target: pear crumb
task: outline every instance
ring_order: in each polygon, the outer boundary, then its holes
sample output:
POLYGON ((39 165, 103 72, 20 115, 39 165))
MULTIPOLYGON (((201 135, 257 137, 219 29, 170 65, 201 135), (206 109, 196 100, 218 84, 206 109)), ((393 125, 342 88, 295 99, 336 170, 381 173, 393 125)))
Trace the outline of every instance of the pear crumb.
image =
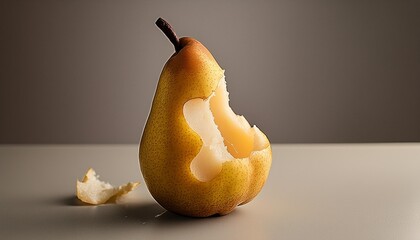
POLYGON ((91 168, 89 168, 82 181, 77 180, 76 190, 77 196, 83 202, 95 205, 99 204, 110 203, 115 203, 119 198, 135 189, 139 184, 139 182, 130 182, 126 184, 122 185, 118 187, 114 187, 110 184, 106 182, 101 181, 95 171, 91 168))

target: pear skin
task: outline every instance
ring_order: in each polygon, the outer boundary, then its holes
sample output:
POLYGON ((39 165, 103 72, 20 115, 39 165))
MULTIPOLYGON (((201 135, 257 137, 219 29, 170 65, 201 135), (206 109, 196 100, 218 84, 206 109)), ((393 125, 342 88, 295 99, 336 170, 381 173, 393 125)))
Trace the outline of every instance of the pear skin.
POLYGON ((165 65, 160 76, 150 113, 141 138, 139 151, 140 167, 146 184, 151 194, 159 204, 168 210, 178 214, 197 217, 204 217, 216 214, 224 215, 230 213, 237 206, 249 202, 259 193, 267 179, 271 165, 272 157, 270 144, 266 136, 257 128, 249 128, 255 133, 256 139, 252 139, 252 144, 259 145, 247 154, 236 158, 227 159, 221 163, 217 174, 211 179, 207 181, 201 181, 191 172, 191 163, 203 147, 202 138, 190 127, 183 113, 184 104, 193 99, 209 99, 215 92, 220 82, 224 77, 224 72, 209 51, 198 41, 189 37, 177 38, 170 26, 163 19, 159 19, 156 24, 163 30, 175 47, 176 51, 169 59, 165 65))

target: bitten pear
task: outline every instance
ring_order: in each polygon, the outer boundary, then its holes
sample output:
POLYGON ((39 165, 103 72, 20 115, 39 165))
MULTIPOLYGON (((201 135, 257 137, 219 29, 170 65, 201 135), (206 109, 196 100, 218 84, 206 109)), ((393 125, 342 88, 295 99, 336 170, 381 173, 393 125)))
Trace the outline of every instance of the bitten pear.
POLYGON ((198 41, 189 37, 178 38, 168 23, 159 17, 156 23, 174 45, 176 51, 169 59, 162 70, 148 119, 141 139, 139 152, 140 168, 149 191, 158 203, 168 210, 182 215, 204 217, 216 214, 224 215, 230 213, 237 206, 249 202, 259 193, 267 179, 272 161, 271 147, 266 135, 255 126, 251 127, 245 117, 236 115, 229 106, 229 101, 224 72, 208 50, 198 41))

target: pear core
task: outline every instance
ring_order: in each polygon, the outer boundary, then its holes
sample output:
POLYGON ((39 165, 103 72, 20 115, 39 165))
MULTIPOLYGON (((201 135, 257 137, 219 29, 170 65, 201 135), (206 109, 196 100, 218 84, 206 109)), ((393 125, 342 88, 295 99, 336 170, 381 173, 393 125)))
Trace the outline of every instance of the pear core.
POLYGON ((214 178, 221 170, 223 162, 229 161, 235 159, 239 159, 247 161, 252 152, 265 149, 270 144, 263 134, 255 125, 251 127, 247 120, 242 116, 235 114, 229 105, 229 99, 224 75, 220 80, 216 90, 206 99, 197 98, 189 100, 184 104, 183 111, 184 116, 190 128, 194 130, 200 137, 202 141, 202 146, 199 152, 192 161, 190 167, 192 173, 196 179, 203 182, 207 182, 214 178))

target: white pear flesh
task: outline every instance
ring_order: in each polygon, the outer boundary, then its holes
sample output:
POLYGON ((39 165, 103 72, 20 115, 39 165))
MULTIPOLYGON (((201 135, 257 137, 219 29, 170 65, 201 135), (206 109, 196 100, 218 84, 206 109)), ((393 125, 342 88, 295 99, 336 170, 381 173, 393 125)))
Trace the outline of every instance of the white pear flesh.
POLYGON ((101 181, 95 171, 91 167, 85 175, 82 181, 77 180, 76 190, 76 194, 79 199, 84 202, 95 205, 98 204, 102 204, 113 201, 117 202, 119 198, 128 193, 136 188, 140 184, 137 182, 130 182, 126 184, 116 187, 113 186, 109 183, 101 181))
POLYGON ((199 152, 192 161, 190 168, 193 175, 200 181, 207 182, 214 178, 221 170, 223 162, 240 158, 248 158, 252 151, 258 151, 267 147, 269 143, 262 132, 255 126, 251 127, 247 120, 242 116, 236 115, 230 107, 225 77, 219 80, 219 84, 215 92, 206 99, 197 98, 189 100, 184 104, 183 113, 186 120, 190 128, 194 130, 200 137, 203 144, 199 152), (233 139, 229 142, 227 139, 233 139), (220 123, 217 126, 216 122, 220 123))

